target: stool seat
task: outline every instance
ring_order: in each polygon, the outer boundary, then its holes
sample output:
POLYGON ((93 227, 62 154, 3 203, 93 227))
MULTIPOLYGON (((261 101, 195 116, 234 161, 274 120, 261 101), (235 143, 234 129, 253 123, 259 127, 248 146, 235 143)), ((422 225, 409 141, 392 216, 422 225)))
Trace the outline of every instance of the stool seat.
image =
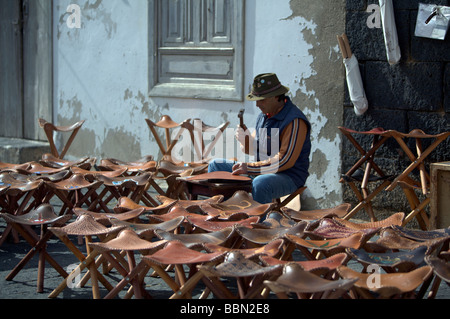
POLYGON ((332 217, 334 216, 342 218, 347 215, 352 205, 348 203, 345 203, 331 208, 313 210, 305 211, 297 211, 287 207, 282 207, 280 212, 282 212, 291 218, 297 221, 309 221, 318 220, 325 217, 332 217))
POLYGON ((362 273, 358 272, 345 266, 338 267, 338 274, 345 279, 357 279, 354 286, 373 293, 379 294, 383 298, 389 298, 398 295, 413 292, 431 276, 433 271, 430 266, 425 266, 406 273, 397 273, 379 274, 379 284, 375 285, 369 284, 373 281, 368 277, 372 274, 362 273))
POLYGON ((375 245, 385 250, 413 250, 418 248, 424 246, 428 248, 428 254, 432 251, 442 243, 450 237, 439 237, 435 239, 423 240, 419 241, 415 240, 402 236, 402 234, 394 229, 390 227, 384 229, 380 232, 379 237, 374 244, 375 245))
POLYGON ((211 243, 219 245, 224 244, 234 233, 234 227, 230 227, 214 232, 196 234, 198 233, 179 234, 175 234, 168 232, 160 230, 154 230, 157 237, 163 240, 174 241, 178 241, 185 245, 185 246, 189 248, 200 247, 206 243, 211 243))
MULTIPOLYGON (((267 280, 263 283, 276 294, 283 293, 312 294, 340 290, 342 294, 352 288, 357 279, 353 278, 348 279, 328 280, 302 269, 301 265, 294 263, 290 263, 284 266, 282 275, 275 280, 271 281, 267 280)), ((340 297, 335 295, 333 298, 340 297)), ((329 295, 327 298, 331 298, 329 295)))
POLYGON ((221 219, 231 219, 237 215, 256 216, 260 217, 266 214, 274 207, 274 203, 265 204, 261 204, 255 201, 249 193, 245 191, 236 191, 231 198, 225 201, 218 204, 202 205, 201 208, 205 213, 213 217, 221 219))
POLYGON ((94 212, 79 208, 74 208, 75 215, 80 216, 84 214, 87 214, 93 217, 98 222, 111 224, 111 220, 116 220, 125 221, 136 220, 144 213, 144 209, 140 208, 122 213, 106 213, 94 212))
POLYGON ((396 226, 392 226, 393 229, 398 232, 403 236, 410 239, 418 241, 425 241, 442 238, 450 238, 450 227, 446 228, 427 231, 423 231, 410 229, 400 226, 394 225, 396 226))
POLYGON ((363 249, 359 249, 347 248, 346 251, 351 257, 366 265, 377 265, 381 267, 388 267, 392 269, 401 267, 404 269, 405 267, 410 270, 414 269, 418 266, 423 263, 427 252, 427 246, 421 246, 413 250, 394 252, 390 252, 376 253, 368 252, 363 249))
POLYGON ((100 252, 111 251, 145 251, 149 253, 154 250, 160 249, 167 242, 163 241, 151 242, 141 238, 131 229, 126 228, 126 229, 121 230, 117 237, 107 242, 89 243, 90 246, 96 249, 100 252))
POLYGON ((186 184, 188 194, 195 199, 199 195, 210 197, 217 195, 222 195, 226 198, 230 198, 238 191, 252 192, 252 181, 249 177, 237 175, 227 172, 219 172, 214 172, 197 175, 186 177, 179 177, 176 179, 186 184))
POLYGON ((154 230, 160 230, 168 232, 172 232, 180 226, 184 220, 184 218, 180 216, 169 221, 155 224, 147 224, 135 223, 113 219, 111 221, 113 225, 118 226, 125 226, 131 229, 141 238, 149 240, 155 237, 154 230))
POLYGON ((314 240, 304 239, 294 235, 289 234, 285 235, 286 239, 287 239, 297 245, 310 249, 316 250, 329 251, 335 249, 355 248, 360 248, 362 244, 363 237, 363 233, 356 233, 348 237, 335 239, 323 240, 314 240))
POLYGON ((293 263, 299 264, 305 271, 312 272, 316 274, 324 272, 328 272, 337 269, 340 265, 341 267, 348 258, 346 253, 338 253, 327 258, 316 260, 294 261, 290 261, 277 259, 269 256, 261 256, 261 260, 266 264, 270 266, 273 265, 293 263))
POLYGON ((59 222, 63 223, 71 217, 67 215, 60 216, 56 215, 53 208, 50 204, 42 204, 42 205, 26 214, 21 215, 17 216, 6 213, 0 213, 0 216, 4 218, 8 222, 31 226, 36 225, 40 225, 53 224, 59 222))
POLYGON ((143 255, 143 259, 150 262, 161 266, 170 265, 199 264, 200 263, 211 262, 220 259, 224 254, 223 252, 205 253, 190 249, 182 243, 177 241, 169 241, 165 246, 165 247, 159 250, 152 254, 143 255))
POLYGON ((265 245, 260 247, 239 249, 224 247, 219 245, 213 244, 208 243, 204 244, 204 248, 209 252, 220 252, 229 253, 233 251, 237 251, 243 255, 247 259, 252 259, 265 256, 272 257, 280 253, 284 242, 283 239, 277 239, 265 245))
POLYGON ((283 227, 267 229, 253 229, 241 226, 236 226, 236 232, 243 238, 253 243, 258 244, 266 244, 274 240, 282 238, 286 236, 290 236, 303 237, 305 228, 306 228, 307 224, 306 222, 301 222, 291 227, 283 227))
POLYGON ((124 226, 107 227, 95 221, 95 220, 92 216, 87 214, 82 215, 77 217, 75 221, 61 228, 57 227, 50 227, 49 229, 59 237, 62 236, 67 236, 71 235, 76 236, 93 236, 104 235, 113 233, 118 232, 124 228, 124 226))
POLYGON ((218 221, 205 219, 205 216, 188 215, 186 218, 189 223, 193 226, 201 229, 208 232, 212 232, 221 230, 225 228, 231 227, 235 225, 240 225, 251 228, 253 224, 257 223, 259 219, 258 217, 250 217, 246 219, 233 221, 218 221))
POLYGON ((333 219, 327 218, 323 218, 313 230, 308 230, 304 232, 310 237, 312 236, 316 237, 329 239, 334 238, 345 238, 352 235, 356 233, 362 232, 366 236, 370 237, 376 233, 380 228, 371 228, 357 229, 345 226, 333 219))
POLYGON ((209 164, 201 163, 183 163, 177 164, 171 161, 165 160, 161 160, 158 164, 157 171, 161 173, 165 176, 174 175, 178 175, 183 176, 187 171, 191 171, 189 176, 194 175, 198 175, 206 172, 209 164))

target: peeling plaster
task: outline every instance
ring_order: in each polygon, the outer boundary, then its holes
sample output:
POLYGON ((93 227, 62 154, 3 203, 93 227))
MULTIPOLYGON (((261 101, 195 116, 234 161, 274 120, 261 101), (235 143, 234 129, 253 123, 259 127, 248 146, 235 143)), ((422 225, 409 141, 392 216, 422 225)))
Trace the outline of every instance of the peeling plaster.
POLYGON ((310 208, 331 206, 339 203, 342 197, 342 186, 339 182, 339 174, 341 167, 340 151, 341 145, 341 139, 337 128, 342 122, 343 112, 342 107, 343 103, 344 81, 338 80, 343 78, 343 68, 338 47, 336 43, 336 35, 344 32, 344 15, 345 1, 304 1, 290 0, 290 7, 293 13, 285 21, 309 21, 309 24, 299 23, 303 40, 309 45, 308 49, 309 57, 306 62, 304 58, 300 63, 308 63, 311 69, 310 74, 299 74, 296 78, 297 87, 293 100, 295 104, 305 107, 304 112, 311 122, 312 126, 311 138, 312 142, 310 173, 307 183, 308 189, 304 197, 309 197, 307 201, 310 208))

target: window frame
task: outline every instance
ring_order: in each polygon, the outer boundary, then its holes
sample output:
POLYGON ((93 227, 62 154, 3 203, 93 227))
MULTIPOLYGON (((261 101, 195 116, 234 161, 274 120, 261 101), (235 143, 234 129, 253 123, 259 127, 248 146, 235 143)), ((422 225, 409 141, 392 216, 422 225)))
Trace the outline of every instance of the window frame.
POLYGON ((186 45, 167 47, 160 47, 160 43, 161 31, 159 26, 161 17, 159 16, 160 8, 160 1, 167 1, 165 0, 149 0, 149 97, 158 97, 188 98, 212 100, 243 101, 244 97, 243 83, 244 79, 244 34, 245 0, 232 0, 233 16, 236 21, 231 27, 232 47, 221 45, 220 41, 216 46, 210 46, 205 44, 194 46, 192 44, 186 45), (212 58, 223 59, 232 59, 232 68, 229 64, 228 66, 233 72, 231 79, 212 79, 207 77, 203 78, 171 78, 166 82, 160 82, 161 72, 161 64, 160 53, 162 52, 168 55, 177 56, 181 59, 185 56, 195 57, 198 56, 200 62, 203 56, 205 61, 212 58))

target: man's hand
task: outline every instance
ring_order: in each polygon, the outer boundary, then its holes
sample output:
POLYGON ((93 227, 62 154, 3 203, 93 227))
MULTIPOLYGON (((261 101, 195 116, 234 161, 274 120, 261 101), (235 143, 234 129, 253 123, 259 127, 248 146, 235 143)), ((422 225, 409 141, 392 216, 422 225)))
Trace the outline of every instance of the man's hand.
POLYGON ((232 174, 235 175, 243 175, 248 173, 247 164, 245 163, 237 163, 233 166, 232 170, 232 174))

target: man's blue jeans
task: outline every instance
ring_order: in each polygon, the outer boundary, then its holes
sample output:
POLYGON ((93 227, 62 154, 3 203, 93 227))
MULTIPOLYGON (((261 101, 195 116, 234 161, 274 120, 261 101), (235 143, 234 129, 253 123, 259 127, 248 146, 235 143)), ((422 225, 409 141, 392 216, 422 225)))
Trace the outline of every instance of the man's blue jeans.
MULTIPOLYGON (((254 200, 262 204, 270 203, 274 200, 283 196, 289 195, 297 190, 297 188, 291 177, 282 173, 258 175, 254 177, 252 183, 252 196, 254 200)), ((236 162, 222 159, 216 159, 209 163, 208 172, 223 171, 231 172, 234 163, 236 162)))

